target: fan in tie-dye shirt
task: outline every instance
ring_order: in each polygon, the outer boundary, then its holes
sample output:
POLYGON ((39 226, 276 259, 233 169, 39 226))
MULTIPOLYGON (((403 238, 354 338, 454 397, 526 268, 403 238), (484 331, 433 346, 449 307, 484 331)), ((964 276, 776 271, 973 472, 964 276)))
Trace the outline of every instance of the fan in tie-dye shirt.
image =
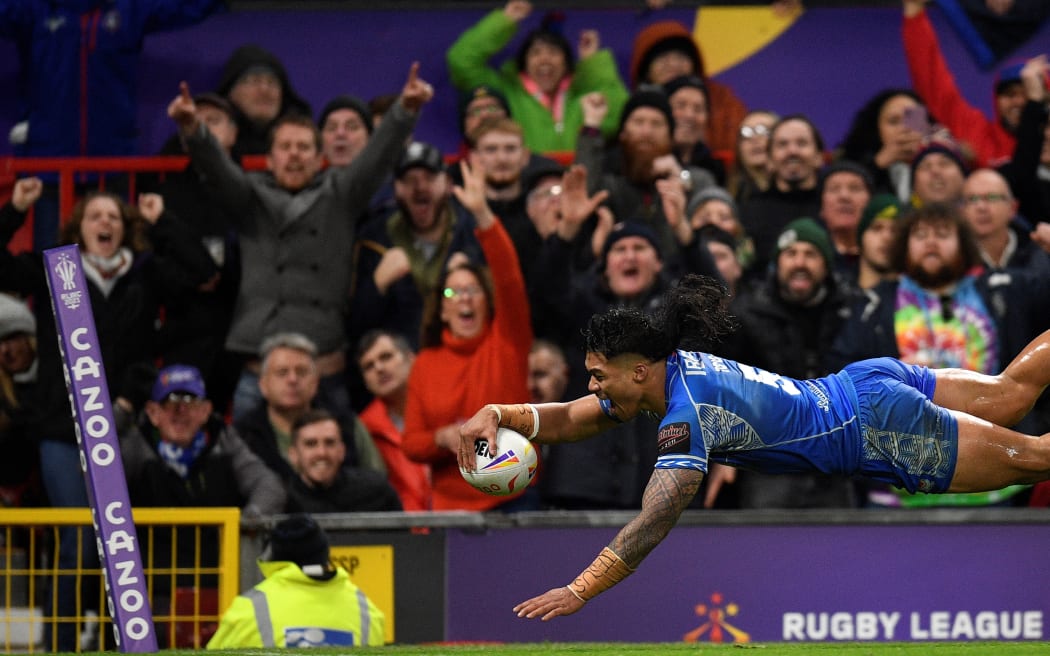
POLYGON ((976 289, 973 277, 964 276, 951 293, 941 296, 920 287, 909 277, 902 276, 897 294, 894 322, 898 348, 903 361, 935 368, 952 367, 992 374, 997 373, 999 366, 999 347, 996 329, 992 318, 976 289))

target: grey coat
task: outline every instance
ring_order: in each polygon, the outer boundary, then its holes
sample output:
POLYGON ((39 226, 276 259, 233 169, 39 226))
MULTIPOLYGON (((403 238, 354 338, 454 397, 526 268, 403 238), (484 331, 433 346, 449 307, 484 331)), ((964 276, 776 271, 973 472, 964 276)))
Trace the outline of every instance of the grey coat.
POLYGON ((263 339, 277 332, 296 331, 314 340, 323 355, 346 347, 345 327, 352 270, 352 249, 358 218, 397 160, 417 118, 395 102, 359 156, 348 167, 331 167, 317 174, 308 186, 295 194, 277 186, 270 172, 244 172, 229 158, 205 128, 185 140, 191 159, 201 172, 211 195, 230 210, 239 232, 243 275, 225 348, 239 353, 256 354, 263 339))

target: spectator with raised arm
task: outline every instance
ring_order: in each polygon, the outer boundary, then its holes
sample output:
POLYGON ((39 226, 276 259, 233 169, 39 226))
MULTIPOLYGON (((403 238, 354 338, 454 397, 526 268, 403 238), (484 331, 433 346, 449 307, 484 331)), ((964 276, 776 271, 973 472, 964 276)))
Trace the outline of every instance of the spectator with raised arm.
MULTIPOLYGON (((139 372, 159 355, 156 330, 160 307, 167 301, 188 295, 215 275, 215 265, 199 240, 194 239, 176 218, 165 210, 162 196, 142 193, 134 209, 112 192, 95 191, 77 204, 63 230, 61 243, 79 246, 109 390, 115 403, 130 409, 138 408, 147 396, 139 372)), ((38 336, 37 342, 39 363, 35 405, 41 409, 31 427, 39 443, 42 481, 52 507, 88 507, 88 500, 84 477, 70 473, 80 471, 80 455, 41 252, 13 254, 6 248, 0 251, 0 277, 9 289, 33 300, 38 336)), ((0 209, 0 243, 7 245, 44 189, 38 178, 17 180, 10 202, 0 209)), ((61 528, 58 565, 61 570, 98 566, 98 555, 90 540, 77 536, 81 528, 61 528)), ((77 587, 73 576, 60 576, 56 587, 58 615, 75 616, 77 587)), ((62 622, 57 624, 53 644, 63 651, 73 650, 76 644, 75 624, 62 622)), ((84 585, 84 599, 97 600, 88 590, 94 585, 89 576, 84 585)))
POLYGON ((321 137, 309 116, 289 115, 279 118, 272 131, 266 172, 244 173, 227 155, 197 117, 195 105, 185 85, 168 107, 169 116, 176 122, 194 164, 206 175, 210 194, 236 217, 242 257, 242 276, 226 348, 242 361, 243 367, 234 400, 235 415, 257 399, 258 354, 262 341, 269 335, 288 331, 301 332, 318 344, 323 393, 336 403, 350 407, 349 394, 345 385, 347 298, 351 287, 353 247, 358 220, 383 178, 379 173, 393 167, 423 105, 433 96, 432 87, 418 76, 418 63, 412 64, 400 98, 359 156, 348 166, 322 169, 321 137))
POLYGON ((409 377, 403 443, 405 451, 414 461, 430 464, 433 480, 433 510, 525 510, 537 507, 537 495, 530 489, 524 495, 508 500, 482 493, 462 479, 456 460, 460 425, 483 396, 509 398, 527 393, 525 375, 528 356, 533 338, 528 297, 515 249, 497 217, 490 211, 485 196, 483 172, 462 162, 464 186, 453 188, 457 199, 476 221, 474 231, 488 265, 475 261, 451 262, 440 277, 438 286, 427 298, 422 333, 422 346, 409 377))
POLYGON ((460 36, 447 52, 447 61, 452 82, 464 94, 481 85, 486 85, 501 92, 509 105, 510 115, 523 126, 527 145, 534 153, 572 152, 584 120, 578 99, 589 92, 601 91, 607 98, 611 109, 605 121, 598 127, 609 136, 615 131, 620 110, 627 95, 611 50, 600 48, 598 31, 589 29, 581 32, 575 57, 569 42, 561 32, 562 15, 553 12, 545 16, 541 25, 526 36, 515 57, 507 60, 497 71, 488 61, 504 48, 514 36, 519 26, 532 13, 532 4, 526 0, 510 0, 502 8, 494 10, 460 36))

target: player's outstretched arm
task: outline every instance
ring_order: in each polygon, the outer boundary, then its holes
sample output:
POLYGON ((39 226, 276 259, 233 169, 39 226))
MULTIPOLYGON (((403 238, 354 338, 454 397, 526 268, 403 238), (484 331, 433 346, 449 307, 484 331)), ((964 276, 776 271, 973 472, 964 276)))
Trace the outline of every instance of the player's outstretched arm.
POLYGON ((495 453, 495 435, 499 427, 511 428, 532 440, 542 443, 552 443, 578 441, 595 435, 615 425, 602 411, 596 396, 590 395, 569 402, 538 404, 490 404, 483 407, 459 429, 461 441, 458 456, 459 466, 468 471, 475 471, 475 440, 482 439, 488 441, 490 450, 495 453))
POLYGON ((544 621, 563 615, 575 613, 590 599, 617 584, 629 575, 654 548, 664 539, 698 491, 703 475, 700 471, 680 469, 656 469, 647 485, 640 514, 620 531, 616 537, 573 582, 518 604, 513 610, 519 617, 532 618, 540 617, 544 621))

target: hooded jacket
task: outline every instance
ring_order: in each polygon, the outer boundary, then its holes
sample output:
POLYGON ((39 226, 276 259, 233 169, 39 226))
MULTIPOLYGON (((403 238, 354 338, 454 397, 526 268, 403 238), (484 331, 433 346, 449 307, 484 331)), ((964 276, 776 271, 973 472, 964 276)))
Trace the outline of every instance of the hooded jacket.
POLYGON ((680 44, 694 62, 695 74, 703 80, 707 89, 709 118, 707 132, 707 145, 713 152, 724 151, 735 152, 738 127, 747 113, 747 107, 731 88, 708 77, 705 68, 702 55, 690 31, 682 24, 676 21, 661 21, 643 28, 635 38, 630 59, 630 82, 633 89, 648 82, 647 73, 654 55, 654 47, 669 41, 680 44))

